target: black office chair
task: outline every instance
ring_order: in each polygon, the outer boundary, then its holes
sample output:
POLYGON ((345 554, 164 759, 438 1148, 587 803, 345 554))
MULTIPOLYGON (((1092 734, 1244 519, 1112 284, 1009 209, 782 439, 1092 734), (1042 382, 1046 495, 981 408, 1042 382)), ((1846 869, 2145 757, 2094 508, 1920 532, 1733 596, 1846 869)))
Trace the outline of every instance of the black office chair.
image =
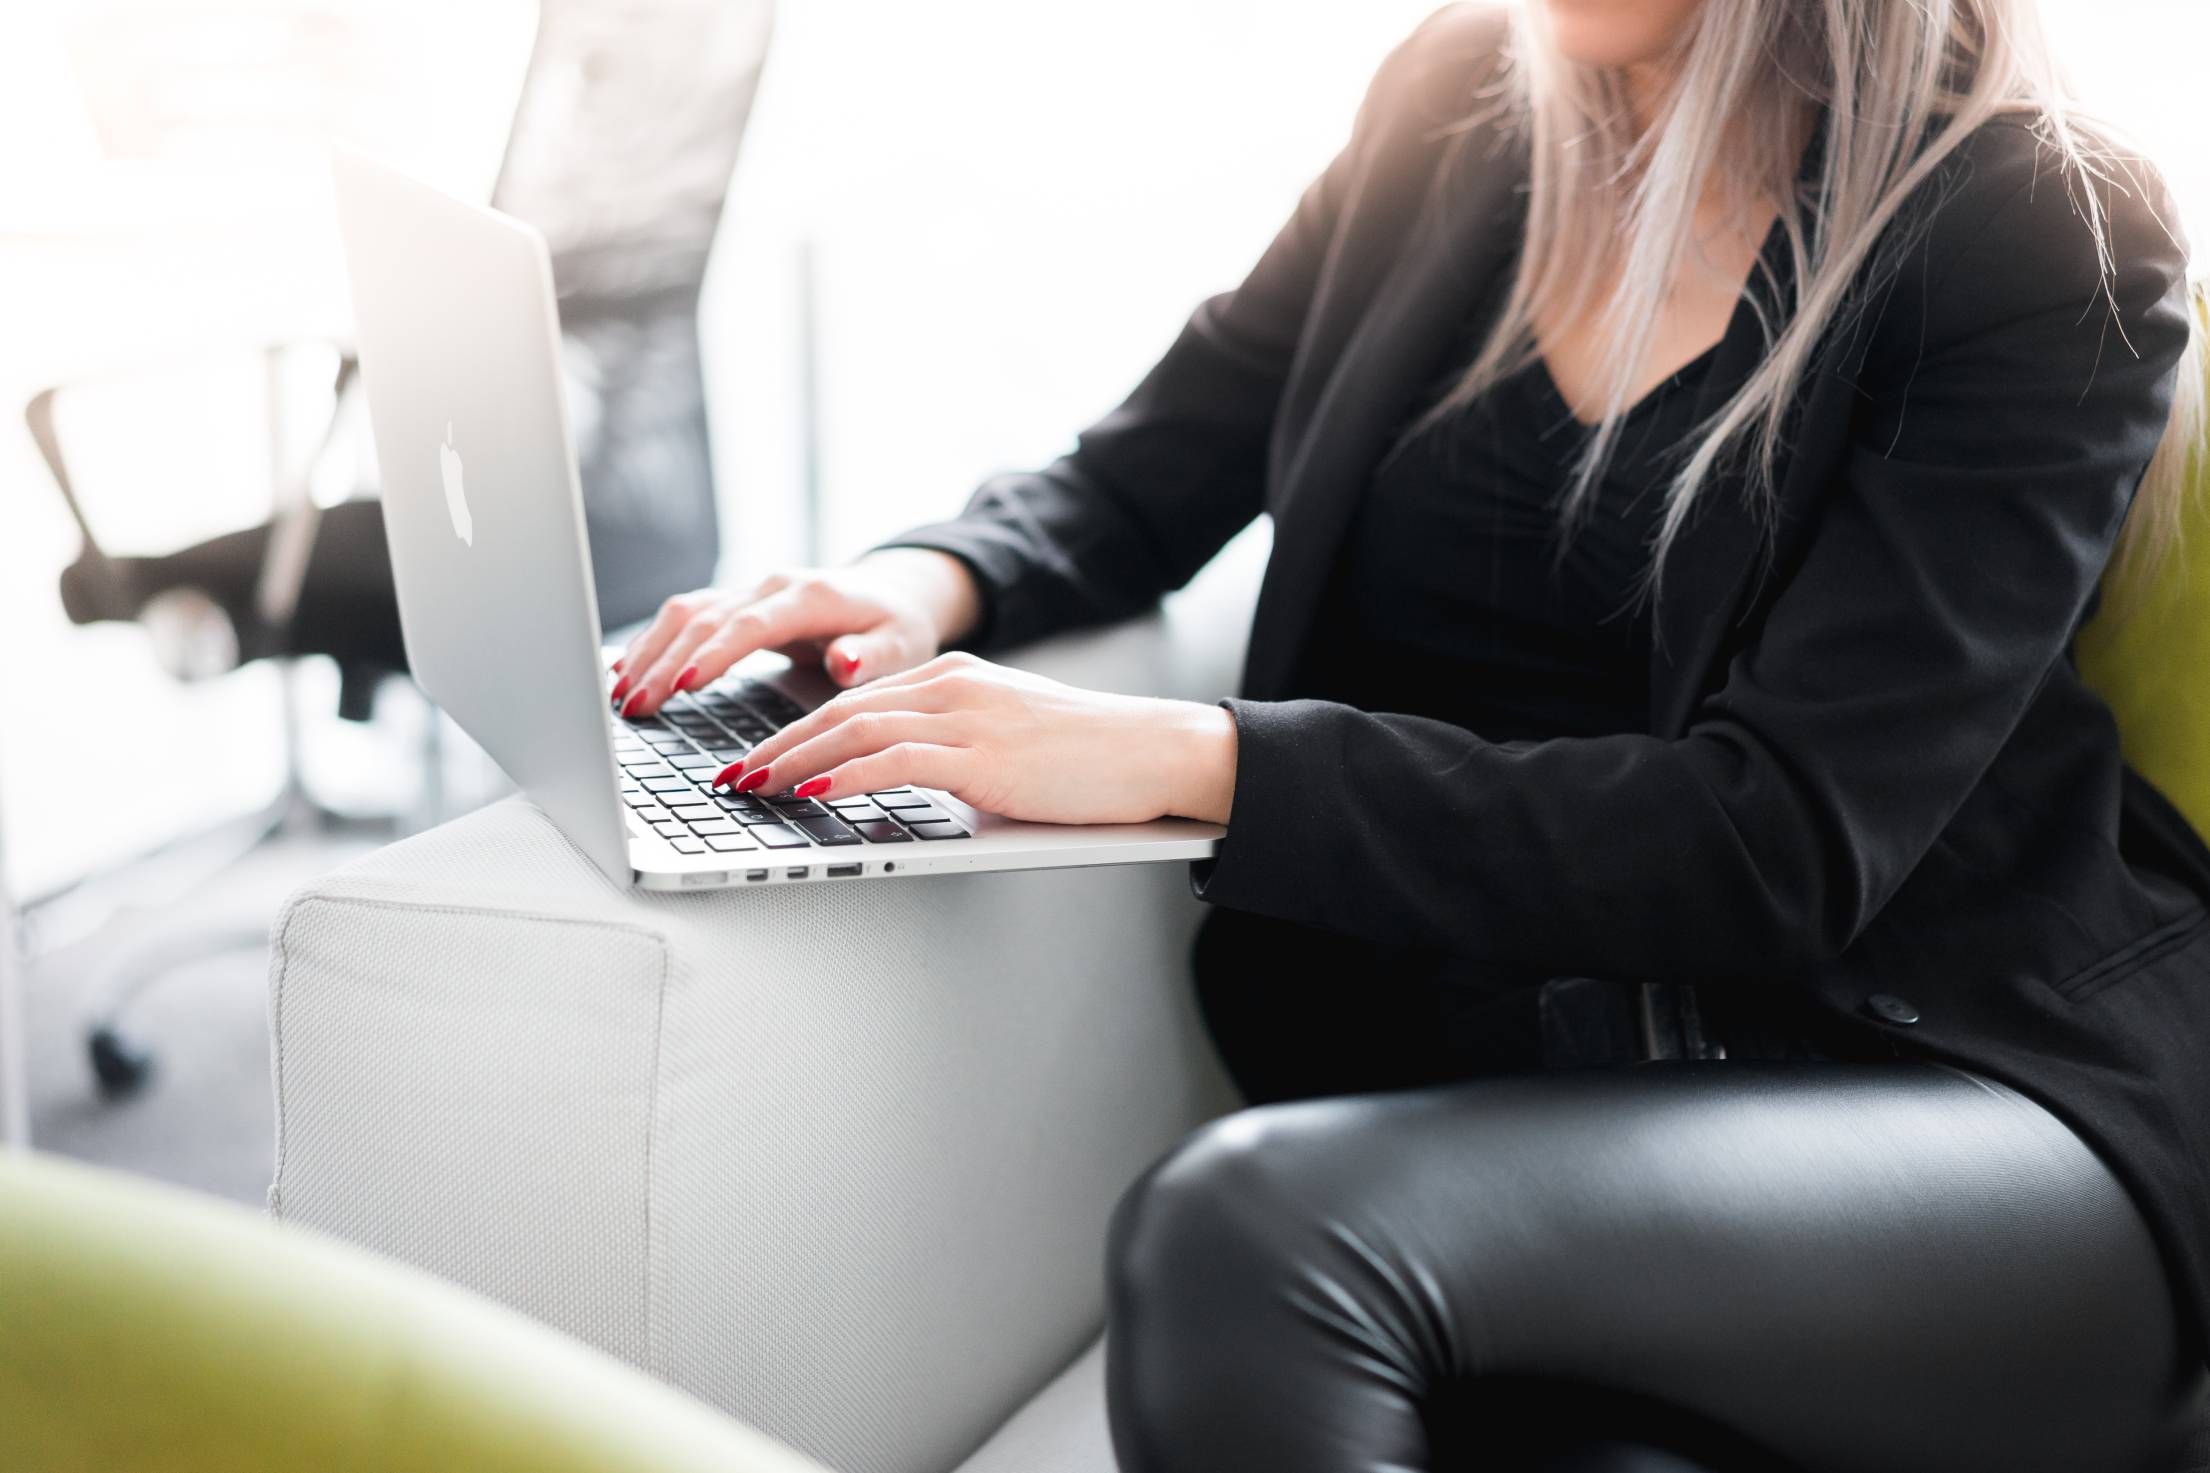
MULTIPOLYGON (((546 0, 491 203, 540 227, 550 244, 599 610, 609 629, 647 616, 669 595, 711 581, 719 537, 697 324, 699 297, 771 34, 772 0, 546 0)), ((340 670, 339 715, 365 721, 382 681, 406 670, 380 506, 369 494, 324 508, 307 489, 338 437, 356 432, 354 359, 335 354, 330 408, 323 439, 268 521, 158 557, 115 556, 103 549, 73 481, 56 409, 72 387, 46 388, 29 402, 25 420, 82 534, 82 551, 60 578, 64 608, 73 622, 134 621, 147 625, 173 674, 196 679, 257 660, 326 655, 340 670)), ((125 978, 88 1034, 88 1052, 103 1094, 119 1098, 143 1084, 152 1061, 122 1030, 121 1011, 154 977, 125 978)), ((295 755, 277 815, 320 812, 307 802, 295 755)), ((272 382, 279 357, 313 345, 271 346, 272 382)))

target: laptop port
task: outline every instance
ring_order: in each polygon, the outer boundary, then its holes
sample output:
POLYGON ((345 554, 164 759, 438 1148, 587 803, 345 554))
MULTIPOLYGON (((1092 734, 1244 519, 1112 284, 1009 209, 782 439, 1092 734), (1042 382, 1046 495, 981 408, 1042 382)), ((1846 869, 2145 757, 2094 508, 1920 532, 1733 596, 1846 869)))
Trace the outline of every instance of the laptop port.
POLYGON ((771 871, 765 868, 746 870, 745 875, 746 881, 755 883, 768 881, 771 871))
POLYGON ((856 877, 862 874, 863 865, 859 863, 829 865, 825 872, 827 877, 834 878, 856 877))
POLYGON ((807 866, 796 866, 786 869, 786 878, 792 880, 805 879, 810 872, 807 866))
POLYGON ((725 883, 728 877, 725 871, 695 871, 684 873, 681 878, 681 884, 687 887, 700 887, 717 886, 725 883))

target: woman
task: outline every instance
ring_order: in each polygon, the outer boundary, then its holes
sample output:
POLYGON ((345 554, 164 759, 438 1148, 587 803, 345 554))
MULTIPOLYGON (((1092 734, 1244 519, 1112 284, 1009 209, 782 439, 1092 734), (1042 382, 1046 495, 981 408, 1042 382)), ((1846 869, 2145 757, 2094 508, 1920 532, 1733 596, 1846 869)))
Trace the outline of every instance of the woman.
POLYGON ((1196 889, 1214 907, 1196 958, 1207 1023, 1248 1099, 1264 1105, 1203 1131, 1131 1192, 1114 1227, 1109 1383, 1123 1469, 1293 1472, 1483 1466, 1561 1425, 1588 1437, 1609 1420, 1720 1467, 1775 1457, 1823 1469, 2132 1469, 2197 1463, 2210 1262, 2210 850, 2120 758, 2111 720, 2068 658, 2115 546, 2152 561, 2176 495, 2201 419, 2179 243, 2156 178, 2068 120, 2028 0, 1535 0, 1522 11, 1444 10, 1384 64, 1351 138, 1240 289, 1206 303, 1135 394, 1051 468, 986 484, 963 515, 841 569, 675 600, 624 655, 616 698, 636 714, 765 646, 816 650, 847 693, 758 747, 726 780, 833 796, 917 782, 1021 818, 1096 823, 1176 814, 1228 823, 1196 889), (1184 581, 1261 510, 1277 529, 1241 698, 1213 707, 1086 693, 963 655, 1133 613, 1184 581))

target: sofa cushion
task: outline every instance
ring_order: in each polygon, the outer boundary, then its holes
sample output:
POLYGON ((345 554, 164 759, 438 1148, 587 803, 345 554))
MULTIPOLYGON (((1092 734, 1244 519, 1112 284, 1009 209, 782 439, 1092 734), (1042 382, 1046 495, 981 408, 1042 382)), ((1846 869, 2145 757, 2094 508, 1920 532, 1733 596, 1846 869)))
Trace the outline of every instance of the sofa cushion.
POLYGON ((1103 1339, 1098 1340, 1011 1418, 955 1473, 1116 1473, 1105 1410, 1103 1339))

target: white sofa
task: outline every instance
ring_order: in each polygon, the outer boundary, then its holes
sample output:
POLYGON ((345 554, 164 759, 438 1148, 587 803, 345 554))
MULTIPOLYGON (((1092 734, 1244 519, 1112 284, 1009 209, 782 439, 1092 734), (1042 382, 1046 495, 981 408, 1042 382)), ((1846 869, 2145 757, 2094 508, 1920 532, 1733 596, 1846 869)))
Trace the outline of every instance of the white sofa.
MULTIPOLYGON (((517 798, 409 840, 332 874, 291 899, 275 924, 270 986, 278 1133, 271 1211, 441 1274, 607 1350, 847 1473, 1110 1473, 1101 1384, 1102 1242, 1111 1206, 1133 1177, 1191 1127, 1230 1103, 1188 996, 1187 946, 1198 914, 1182 864, 649 896, 612 887, 533 807, 517 798)), ((1016 662, 1100 687, 1211 699, 1232 689, 1265 546, 1254 530, 1155 617, 1028 651, 1016 662)))

